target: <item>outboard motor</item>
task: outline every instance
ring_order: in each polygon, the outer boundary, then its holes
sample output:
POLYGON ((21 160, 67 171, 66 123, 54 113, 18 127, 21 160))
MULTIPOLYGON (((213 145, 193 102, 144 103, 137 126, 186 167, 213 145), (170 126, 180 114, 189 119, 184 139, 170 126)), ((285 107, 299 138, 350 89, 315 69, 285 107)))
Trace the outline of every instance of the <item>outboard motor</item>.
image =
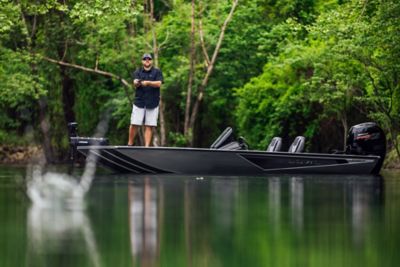
POLYGON ((364 155, 375 155, 380 156, 380 160, 372 172, 378 174, 383 163, 386 153, 386 140, 385 135, 382 129, 374 122, 366 122, 351 127, 348 134, 347 141, 346 152, 347 154, 364 155))
POLYGON ((101 145, 108 145, 109 143, 108 139, 106 138, 86 137, 79 137, 77 133, 77 128, 78 124, 75 122, 70 122, 72 123, 68 123, 68 128, 70 147, 70 157, 73 162, 76 158, 77 152, 77 147, 80 146, 101 145))

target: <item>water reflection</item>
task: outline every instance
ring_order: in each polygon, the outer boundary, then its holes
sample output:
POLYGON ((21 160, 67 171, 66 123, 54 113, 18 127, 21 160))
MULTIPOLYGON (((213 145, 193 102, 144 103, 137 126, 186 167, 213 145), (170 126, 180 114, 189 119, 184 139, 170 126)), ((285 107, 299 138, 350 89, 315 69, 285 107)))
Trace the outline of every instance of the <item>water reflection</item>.
POLYGON ((363 183, 357 183, 357 181, 352 181, 348 184, 348 188, 350 192, 348 194, 351 201, 351 223, 353 236, 353 241, 355 245, 360 246, 364 243, 365 239, 367 236, 367 228, 370 223, 372 223, 372 207, 383 203, 383 179, 378 179, 372 184, 374 185, 363 183))
POLYGON ((27 229, 29 249, 29 256, 27 257, 37 259, 30 264, 37 263, 41 263, 46 262, 46 256, 53 254, 64 254, 66 248, 73 249, 74 253, 88 255, 91 266, 100 267, 100 260, 95 237, 93 233, 90 221, 86 214, 84 209, 70 209, 42 207, 33 204, 29 209, 27 219, 27 229))
POLYGON ((274 229, 277 230, 280 224, 281 212, 281 182, 279 178, 277 177, 271 177, 268 181, 268 217, 270 218, 268 222, 269 222, 274 229))
POLYGON ((235 209, 236 208, 239 194, 239 189, 240 187, 238 179, 212 179, 211 182, 211 193, 213 212, 213 218, 217 227, 222 230, 228 231, 233 228, 235 209))
POLYGON ((303 210, 304 203, 303 205, 304 197, 304 182, 303 178, 299 177, 294 177, 290 178, 290 197, 291 215, 292 223, 296 231, 296 232, 300 233, 302 231, 304 218, 304 208, 303 210))
MULTIPOLYGON (((400 209, 396 203, 399 198, 400 184, 393 184, 384 191, 383 180, 375 177, 301 176, 237 177, 206 177, 202 178, 182 176, 115 176, 106 175, 96 177, 93 187, 84 202, 89 204, 87 208, 83 207, 76 209, 33 205, 22 209, 24 216, 21 220, 16 214, 12 220, 6 218, 12 213, 9 205, 12 194, 4 195, 5 190, 0 189, 0 221, 4 227, 0 231, 7 245, 11 244, 12 236, 9 225, 21 223, 26 226, 27 247, 24 255, 28 266, 197 266, 357 266, 364 266, 371 262, 382 262, 381 266, 395 266, 393 259, 399 259, 395 254, 388 254, 400 245, 400 209)), ((5 253, 0 239, 0 266, 24 266, 20 264, 2 264, 5 253)))
POLYGON ((222 178, 222 177, 198 179, 194 177, 146 177, 142 180, 136 179, 129 183, 129 216, 131 251, 134 262, 140 262, 140 266, 158 266, 162 260, 163 251, 172 249, 164 246, 174 243, 173 247, 178 247, 185 262, 184 266, 200 265, 221 262, 229 262, 228 250, 234 251, 245 258, 252 256, 264 260, 265 249, 278 253, 284 253, 273 246, 278 244, 283 247, 290 247, 293 242, 304 245, 303 249, 313 249, 315 244, 328 247, 338 241, 335 231, 343 237, 342 243, 348 240, 346 233, 350 231, 354 246, 365 243, 366 230, 376 218, 371 218, 371 209, 377 205, 382 205, 382 180, 376 178, 352 177, 341 179, 333 177, 311 176, 280 177, 248 178, 236 177, 222 178), (251 251, 242 248, 242 244, 254 245, 251 251), (305 243, 305 238, 309 240, 310 244, 305 243), (257 246, 265 248, 258 250, 257 246), (349 231, 347 225, 352 226, 349 231), (220 259, 215 253, 220 254, 220 259), (173 210, 169 209, 172 204, 173 210))
POLYGON ((129 183, 129 219, 130 233, 131 251, 134 261, 138 256, 142 262, 141 266, 152 266, 158 253, 159 243, 158 231, 159 227, 158 215, 159 209, 157 184, 151 183, 149 177, 144 177, 144 182, 140 184, 129 183))

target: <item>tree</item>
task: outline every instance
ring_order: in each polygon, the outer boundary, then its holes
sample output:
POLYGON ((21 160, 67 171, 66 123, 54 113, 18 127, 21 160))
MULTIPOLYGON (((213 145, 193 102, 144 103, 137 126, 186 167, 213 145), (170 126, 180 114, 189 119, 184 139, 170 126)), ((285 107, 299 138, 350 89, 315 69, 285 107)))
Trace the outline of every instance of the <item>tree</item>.
POLYGON ((321 17, 313 30, 313 34, 317 35, 327 43, 330 51, 330 61, 337 66, 332 72, 335 84, 350 85, 349 89, 357 90, 355 101, 357 101, 360 108, 368 117, 377 121, 386 129, 399 157, 400 157, 398 139, 400 127, 399 93, 399 76, 400 65, 395 59, 400 56, 400 50, 397 44, 399 40, 399 31, 397 26, 400 21, 399 13, 400 9, 400 4, 395 1, 382 2, 378 1, 370 1, 363 3, 354 1, 333 12, 328 13, 321 17))
MULTIPOLYGON (((198 115, 199 106, 203 99, 205 92, 206 87, 207 87, 210 77, 213 72, 216 62, 224 37, 227 27, 232 18, 234 12, 238 3, 238 0, 233 0, 232 5, 230 11, 221 27, 219 34, 218 40, 215 47, 211 57, 211 59, 208 55, 205 50, 205 55, 206 61, 208 58, 206 72, 200 84, 197 89, 197 96, 191 112, 189 119, 185 118, 185 121, 189 121, 186 133, 189 135, 185 137, 187 137, 190 145, 193 145, 193 137, 191 134, 193 131, 194 126, 196 122, 198 115)), ((202 33, 199 34, 202 35, 202 33)))

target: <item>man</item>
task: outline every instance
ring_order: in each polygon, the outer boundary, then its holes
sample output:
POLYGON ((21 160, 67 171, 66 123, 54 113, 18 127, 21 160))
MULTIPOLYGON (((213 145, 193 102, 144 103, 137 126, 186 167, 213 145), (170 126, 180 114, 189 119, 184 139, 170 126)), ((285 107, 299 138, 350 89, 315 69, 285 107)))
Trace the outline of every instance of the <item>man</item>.
POLYGON ((143 67, 137 70, 133 73, 134 85, 136 89, 136 93, 131 116, 131 122, 129 130, 129 136, 128 145, 133 145, 135 136, 140 126, 144 123, 145 131, 145 145, 146 147, 150 146, 153 128, 157 126, 158 114, 159 112, 160 88, 163 81, 162 71, 152 66, 152 56, 149 54, 144 54, 142 58, 142 63, 143 67))

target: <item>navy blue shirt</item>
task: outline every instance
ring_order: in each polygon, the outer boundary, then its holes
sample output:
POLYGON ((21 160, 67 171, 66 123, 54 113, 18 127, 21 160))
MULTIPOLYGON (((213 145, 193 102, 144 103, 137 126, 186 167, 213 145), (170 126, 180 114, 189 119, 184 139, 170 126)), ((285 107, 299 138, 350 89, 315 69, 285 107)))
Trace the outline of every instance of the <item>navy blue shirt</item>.
MULTIPOLYGON (((140 86, 136 88, 135 100, 134 103, 137 107, 142 108, 146 108, 151 109, 155 108, 159 105, 160 95, 160 87, 144 86, 140 86)), ((143 81, 159 81, 163 82, 163 76, 161 70, 153 67, 148 71, 143 68, 136 70, 133 74, 133 79, 139 79, 143 81)))

